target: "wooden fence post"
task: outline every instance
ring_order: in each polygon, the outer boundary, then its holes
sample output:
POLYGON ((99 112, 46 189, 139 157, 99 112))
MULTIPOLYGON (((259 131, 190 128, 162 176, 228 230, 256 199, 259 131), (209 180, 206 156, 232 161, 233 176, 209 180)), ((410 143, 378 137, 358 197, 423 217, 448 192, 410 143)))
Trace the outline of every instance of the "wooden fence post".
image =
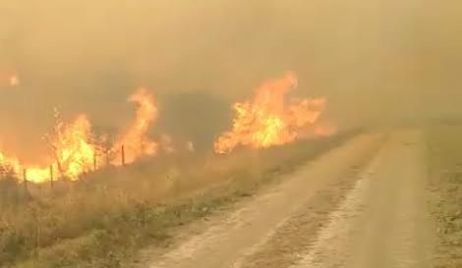
POLYGON ((53 165, 50 165, 50 186, 53 190, 54 184, 54 176, 53 165))
POLYGON ((93 171, 95 172, 97 169, 97 154, 95 150, 93 157, 93 171))

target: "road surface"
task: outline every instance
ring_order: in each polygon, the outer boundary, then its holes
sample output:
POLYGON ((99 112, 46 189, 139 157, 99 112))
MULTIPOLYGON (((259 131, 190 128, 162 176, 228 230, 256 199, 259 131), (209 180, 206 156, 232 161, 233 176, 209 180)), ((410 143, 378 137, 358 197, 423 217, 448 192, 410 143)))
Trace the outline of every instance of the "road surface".
POLYGON ((238 205, 233 212, 211 218, 203 232, 187 237, 165 252, 154 257, 144 267, 161 268, 213 268, 226 267, 241 268, 262 267, 287 268, 312 267, 352 267, 356 268, 403 267, 430 267, 433 241, 431 223, 426 212, 425 187, 424 144, 421 132, 407 130, 384 135, 363 135, 311 162, 289 176, 279 185, 273 187, 238 205))

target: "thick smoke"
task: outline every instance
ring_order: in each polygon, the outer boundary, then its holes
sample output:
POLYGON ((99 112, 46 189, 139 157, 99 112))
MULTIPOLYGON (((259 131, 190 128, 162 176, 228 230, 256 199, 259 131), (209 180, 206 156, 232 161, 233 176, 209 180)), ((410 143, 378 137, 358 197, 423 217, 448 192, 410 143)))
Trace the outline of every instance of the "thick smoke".
POLYGON ((326 97, 329 103, 328 114, 342 128, 358 124, 390 122, 400 118, 411 119, 460 114, 458 102, 461 98, 458 73, 462 64, 462 40, 459 30, 462 4, 411 0, 331 1, 318 0, 188 1, 154 0, 125 1, 119 0, 49 0, 0 0, 0 72, 17 72, 22 83, 14 90, 0 90, 0 140, 8 146, 28 151, 41 149, 41 136, 51 127, 54 106, 69 116, 82 112, 88 113, 95 126, 105 129, 117 129, 125 125, 133 115, 124 98, 139 86, 149 88, 160 96, 159 127, 159 132, 170 132, 185 139, 191 139, 205 147, 212 145, 213 138, 229 124, 229 108, 231 103, 248 97, 262 81, 291 70, 299 75, 299 96, 326 97))

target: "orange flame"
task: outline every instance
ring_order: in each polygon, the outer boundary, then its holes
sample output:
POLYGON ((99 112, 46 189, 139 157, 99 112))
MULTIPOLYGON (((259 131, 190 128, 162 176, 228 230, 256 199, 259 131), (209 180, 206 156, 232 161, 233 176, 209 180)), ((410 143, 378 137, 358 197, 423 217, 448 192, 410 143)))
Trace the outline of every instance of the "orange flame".
POLYGON ((12 88, 13 87, 19 86, 20 82, 19 77, 16 75, 11 75, 9 78, 9 84, 12 88))
POLYGON ((0 151, 0 171, 5 172, 10 171, 15 172, 21 169, 20 167, 20 163, 18 159, 14 157, 10 157, 0 151))
POLYGON ((17 74, 13 73, 2 73, 4 74, 0 74, 0 87, 14 88, 15 87, 19 86, 20 82, 19 76, 17 74))
MULTIPOLYGON (((157 120, 158 114, 158 109, 155 103, 155 99, 153 95, 149 93, 146 89, 142 88, 135 92, 129 99, 129 101, 135 103, 137 107, 136 116, 130 126, 120 138, 116 141, 113 151, 117 151, 123 146, 125 154, 125 159, 124 163, 128 164, 133 162, 140 158, 140 157, 154 155, 157 153, 159 145, 155 142, 150 140, 147 136, 149 130, 152 124, 157 120)), ((112 164, 119 165, 123 162, 119 153, 112 164)))
POLYGON ((96 153, 96 146, 90 142, 91 136, 92 136, 91 123, 85 115, 79 115, 73 123, 67 126, 62 127, 58 125, 56 136, 51 142, 58 167, 59 172, 63 175, 73 180, 77 179, 83 173, 91 171, 96 153))
MULTIPOLYGON (((78 180, 81 175, 101 167, 96 166, 98 147, 93 141, 92 126, 86 115, 78 115, 72 123, 66 124, 57 116, 57 120, 52 133, 46 138, 51 147, 53 154, 49 159, 49 165, 26 165, 21 163, 17 157, 12 156, 8 156, 0 150, 0 174, 3 168, 9 170, 18 175, 24 172, 28 181, 36 183, 43 183, 49 181, 53 175, 56 178, 63 177, 73 180, 78 180)), ((128 99, 137 105, 136 116, 128 129, 119 138, 114 144, 112 151, 116 153, 123 145, 125 158, 123 162, 121 154, 117 154, 111 163, 115 165, 120 165, 123 163, 129 164, 144 156, 155 155, 161 145, 166 152, 173 152, 172 141, 170 137, 165 135, 163 136, 160 144, 150 140, 147 136, 149 130, 152 124, 158 118, 158 109, 155 103, 154 96, 144 89, 139 89, 128 99)))
POLYGON ((235 103, 233 107, 235 112, 232 130, 225 133, 219 137, 215 144, 215 151, 220 154, 229 153, 237 147, 242 146, 254 148, 263 148, 290 143, 302 137, 307 130, 316 123, 325 108, 326 102, 325 98, 309 99, 287 99, 287 94, 297 87, 297 76, 290 72, 280 78, 267 81, 256 90, 256 94, 253 100, 235 103))
POLYGON ((24 165, 15 157, 8 157, 4 154, 0 153, 0 166, 6 166, 11 168, 14 173, 21 174, 24 170, 27 181, 38 183, 42 183, 50 180, 52 171, 49 169, 53 169, 61 175, 71 180, 77 180, 80 175, 91 170, 93 161, 96 151, 95 146, 90 143, 91 133, 91 124, 85 115, 79 115, 73 123, 67 125, 60 121, 58 121, 53 133, 49 138, 49 142, 52 148, 54 155, 50 163, 56 163, 44 166, 32 165, 24 165))

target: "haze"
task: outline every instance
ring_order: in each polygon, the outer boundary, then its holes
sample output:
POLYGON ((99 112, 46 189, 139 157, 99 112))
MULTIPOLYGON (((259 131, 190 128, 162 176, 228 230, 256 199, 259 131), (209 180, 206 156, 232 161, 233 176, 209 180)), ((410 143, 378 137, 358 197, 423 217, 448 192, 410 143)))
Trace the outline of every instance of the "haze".
POLYGON ((386 122, 398 119, 423 118, 460 115, 458 104, 462 96, 459 86, 459 71, 462 64, 462 36, 460 32, 462 4, 412 0, 331 1, 317 0, 193 1, 141 0, 137 1, 105 0, 78 0, 58 1, 18 0, 12 1, 0 0, 0 72, 15 71, 22 82, 15 90, 0 90, 0 137, 4 143, 24 150, 40 146, 40 139, 52 123, 53 107, 57 107, 67 116, 82 112, 88 113, 96 127, 117 128, 131 118, 131 106, 126 103, 127 96, 139 86, 146 86, 158 95, 161 108, 161 121, 157 131, 186 136, 211 146, 210 141, 229 125, 229 107, 231 103, 251 95, 254 88, 267 79, 291 70, 298 74, 300 82, 298 96, 325 96, 328 101, 328 115, 340 128, 374 122, 386 122))

